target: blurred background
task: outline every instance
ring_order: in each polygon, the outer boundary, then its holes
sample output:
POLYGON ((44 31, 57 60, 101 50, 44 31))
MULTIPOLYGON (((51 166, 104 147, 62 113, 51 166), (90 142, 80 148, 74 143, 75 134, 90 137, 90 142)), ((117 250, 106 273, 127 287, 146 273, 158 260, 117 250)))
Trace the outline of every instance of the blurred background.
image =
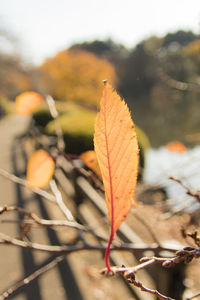
MULTIPOLYGON (((138 218, 134 211, 131 215, 129 225, 134 234, 131 238, 127 232, 128 241, 135 242, 135 232, 144 241, 150 244, 152 240, 150 227, 158 231, 159 240, 183 243, 183 237, 178 235, 182 230, 183 222, 199 222, 200 204, 195 197, 188 196, 188 190, 175 181, 169 180, 169 175, 180 180, 192 191, 200 190, 199 175, 200 163, 200 0, 170 0, 166 1, 154 0, 103 0, 99 1, 89 0, 0 0, 0 139, 1 143, 0 160, 0 167, 22 178, 26 176, 26 162, 32 151, 42 146, 50 151, 56 144, 55 123, 45 102, 28 120, 15 115, 15 97, 26 91, 35 91, 44 95, 51 95, 55 100, 67 152, 72 159, 84 151, 93 149, 94 123, 98 109, 103 87, 102 80, 107 79, 126 101, 133 115, 140 147, 140 164, 138 182, 137 201, 149 207, 139 206, 138 218), (176 214, 184 212, 192 214, 177 220, 176 214), (143 226, 143 219, 149 226, 149 231, 145 232, 147 225, 143 226), (172 222, 166 218, 176 215, 172 222), (160 209, 163 213, 160 219, 160 209)), ((16 300, 37 300, 53 298, 61 300, 103 299, 107 300, 128 299, 153 299, 143 295, 133 298, 129 288, 126 298, 119 281, 114 284, 97 276, 93 269, 93 265, 104 266, 99 252, 98 256, 77 253, 77 256, 71 256, 60 264, 54 273, 50 272, 39 281, 35 280, 30 286, 16 293, 16 300)), ((64 195, 64 201, 78 220, 96 230, 108 229, 104 215, 96 210, 85 196, 88 186, 82 191, 75 180, 74 173, 70 175, 74 167, 67 173, 65 164, 60 165, 56 179, 64 195)), ((6 247, 2 256, 0 280, 2 290, 49 262, 50 253, 43 256, 24 251, 9 252, 6 247)), ((62 213, 49 206, 44 205, 42 200, 1 177, 0 184, 2 204, 4 200, 9 205, 16 205, 38 213, 45 219, 63 218, 62 213)), ((171 296, 179 300, 183 289, 192 289, 192 293, 199 292, 200 281, 199 266, 195 261, 183 279, 184 268, 161 274, 161 270, 155 272, 155 286, 164 293, 171 292, 171 296), (182 290, 178 290, 178 281, 182 290)), ((77 242, 76 235, 62 231, 52 231, 48 229, 42 233, 35 232, 32 237, 44 243, 63 244, 77 242)), ((23 228, 13 223, 11 228, 5 224, 0 227, 13 236, 19 236, 23 228)), ((137 262, 120 263, 116 265, 133 265, 137 262)))
POLYGON ((1 117, 11 111, 10 104, 19 93, 28 90, 33 90, 46 94, 50 94, 59 102, 62 110, 65 103, 76 104, 97 110, 102 88, 102 79, 108 79, 127 102, 134 116, 134 121, 147 135, 152 147, 158 147, 171 141, 178 140, 189 146, 194 146, 200 142, 200 120, 199 116, 200 110, 199 92, 200 88, 200 41, 199 37, 200 25, 200 6, 198 0, 170 0, 165 2, 157 0, 149 1, 143 0, 139 1, 129 0, 120 1, 116 0, 109 0, 95 1, 39 0, 32 1, 18 0, 0 0, 0 95, 1 117))

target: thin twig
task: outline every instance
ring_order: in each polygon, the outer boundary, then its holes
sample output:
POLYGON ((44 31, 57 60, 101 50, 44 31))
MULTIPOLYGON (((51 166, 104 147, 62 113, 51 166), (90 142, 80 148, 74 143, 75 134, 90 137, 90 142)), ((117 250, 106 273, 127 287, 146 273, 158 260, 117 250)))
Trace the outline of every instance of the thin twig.
MULTIPOLYGON (((63 245, 59 246, 57 245, 51 246, 53 245, 47 245, 36 243, 24 241, 11 237, 2 233, 0 233, 0 244, 6 244, 34 250, 43 251, 53 253, 59 253, 66 254, 77 251, 88 250, 94 250, 105 251, 106 249, 106 245, 97 245, 87 244, 89 243, 82 245, 67 245, 69 246, 63 245)), ((122 245, 116 246, 118 245, 113 245, 110 250, 131 251, 135 253, 139 252, 140 253, 149 250, 153 251, 156 253, 158 253, 163 250, 173 252, 174 252, 178 249, 174 249, 171 247, 162 247, 155 244, 151 245, 143 244, 124 244, 122 245)), ((164 259, 164 261, 168 260, 170 259, 164 259)), ((132 270, 132 268, 129 269, 132 270)))
POLYGON ((141 291, 149 293, 154 295, 160 300, 176 300, 170 297, 165 296, 156 290, 151 289, 144 286, 140 281, 136 281, 135 279, 131 279, 133 280, 129 283, 131 283, 137 287, 141 289, 141 291))
POLYGON ((63 153, 65 148, 65 144, 62 130, 60 126, 58 118, 58 114, 55 103, 54 99, 49 95, 47 96, 46 97, 46 101, 49 107, 50 112, 52 117, 53 117, 55 126, 55 130, 57 137, 57 147, 60 152, 63 153))
POLYGON ((47 192, 41 189, 37 188, 33 188, 33 189, 28 186, 28 184, 27 180, 23 179, 12 174, 8 172, 1 168, 0 169, 0 175, 1 175, 6 178, 12 181, 12 182, 17 183, 29 189, 33 192, 43 197, 51 202, 56 203, 56 197, 47 192))
MULTIPOLYGON (((27 216, 35 222, 36 224, 48 227, 55 226, 64 226, 78 229, 89 232, 88 231, 89 229, 82 225, 73 221, 59 220, 51 220, 43 219, 39 218, 36 214, 28 211, 22 208, 12 206, 8 206, 4 205, 6 206, 0 207, 0 214, 2 214, 5 212, 17 211, 19 213, 27 216)), ((23 223, 28 224, 35 224, 29 220, 25 219, 27 220, 23 220, 23 223)))
MULTIPOLYGON (((178 250, 173 257, 169 258, 170 257, 164 258, 166 257, 154 257, 156 256, 150 257, 144 257, 140 259, 140 264, 136 266, 132 267, 121 267, 115 266, 117 267, 111 267, 111 272, 114 274, 119 273, 123 275, 126 274, 127 275, 135 274, 136 272, 149 266, 157 263, 162 264, 163 267, 168 268, 172 267, 182 262, 186 263, 186 264, 192 261, 192 259, 197 258, 195 259, 200 258, 200 248, 189 247, 185 247, 181 250, 178 250)), ((101 274, 108 274, 107 269, 103 269, 101 274)))
MULTIPOLYGON (((6 206, 0 207, 0 215, 7 212, 16 211, 22 215, 26 215, 26 216, 31 219, 24 219, 23 221, 19 221, 22 223, 31 225, 35 224, 46 227, 52 227, 59 226, 68 227, 80 230, 84 232, 86 232, 90 233, 99 239, 103 241, 107 242, 106 238, 96 233, 90 228, 81 224, 77 223, 76 221, 58 220, 51 220, 43 219, 39 218, 36 214, 28 211, 22 208, 13 206, 9 206, 5 205, 6 206)), ((13 221, 11 220, 3 220, 4 224, 6 221, 11 222, 13 221)), ((15 220, 12 222, 16 222, 16 220, 15 220)), ((17 222, 19 222, 18 219, 17 222)))
POLYGON ((187 186, 183 184, 183 182, 177 178, 172 176, 169 176, 168 178, 178 183, 179 184, 185 189, 187 195, 188 194, 190 196, 194 197, 199 203, 200 201, 200 194, 198 192, 194 192, 190 190, 187 186))
POLYGON ((28 284, 35 279, 46 272, 54 267, 60 262, 64 260, 65 256, 64 254, 53 259, 51 262, 40 268, 22 280, 16 283, 16 284, 9 288, 0 295, 0 300, 5 300, 20 288, 28 284))
POLYGON ((200 292, 198 292, 198 293, 190 297, 188 297, 184 300, 191 300, 199 296, 200 296, 200 292))
MULTIPOLYGON (((82 167, 77 167, 77 166, 74 162, 74 161, 71 156, 72 155, 66 154, 65 153, 63 158, 70 162, 70 163, 74 170, 75 170, 80 174, 87 178, 89 182, 92 182, 95 186, 97 188, 103 192, 104 192, 104 187, 102 183, 102 180, 95 174, 93 170, 87 170, 82 167)), ((61 164, 59 160, 57 162, 60 167, 62 167, 62 162, 61 160, 61 164)), ((77 157, 78 159, 80 158, 78 157, 77 157)))
POLYGON ((107 267, 101 271, 102 274, 111 275, 119 274, 123 276, 127 281, 129 283, 131 283, 140 288, 142 291, 156 295, 158 299, 163 300, 171 300, 172 298, 167 297, 161 294, 156 290, 154 290, 144 287, 143 284, 135 279, 135 274, 139 271, 148 267, 154 264, 159 263, 164 267, 169 268, 174 266, 182 262, 187 263, 192 262, 190 261, 194 258, 199 258, 200 256, 200 248, 186 247, 181 250, 176 252, 175 256, 170 258, 152 257, 144 257, 140 259, 141 263, 139 265, 132 267, 127 267, 123 266, 121 267, 115 266, 110 268, 112 269, 108 271, 107 267))
POLYGON ((171 77, 167 74, 160 68, 158 68, 158 72, 159 79, 160 79, 164 82, 169 86, 178 90, 185 91, 195 91, 200 92, 200 85, 197 83, 189 83, 176 80, 171 77))
POLYGON ((61 193, 57 187, 55 180, 50 180, 50 183, 49 184, 51 189, 55 196, 57 204, 65 216, 69 221, 74 221, 74 219, 73 215, 72 215, 70 210, 68 209, 63 201, 61 193))
MULTIPOLYGON (((73 227, 78 229, 79 224, 75 221, 71 213, 68 209, 64 203, 62 199, 62 196, 56 185, 55 181, 50 181, 50 185, 55 195, 53 195, 41 189, 37 188, 33 188, 33 189, 28 186, 28 184, 27 180, 22 179, 8 172, 1 168, 0 169, 0 175, 1 175, 15 183, 17 183, 29 189, 33 192, 43 197, 53 203, 59 205, 60 208, 69 221, 73 221, 75 226, 73 227)), ((87 231, 99 238, 103 240, 108 240, 103 237, 97 234, 91 229, 88 228, 87 231)), ((54 226, 58 226, 60 225, 56 225, 54 226)), ((53 225, 48 225, 50 226, 54 225, 52 224, 53 225)), ((80 229, 83 230, 83 228, 80 229)), ((63 225, 66 226, 68 225, 63 225)))
POLYGON ((101 274, 108 274, 113 275, 117 273, 121 274, 126 280, 128 283, 132 284, 141 289, 141 291, 143 291, 154 295, 157 296, 158 299, 163 300, 175 300, 171 298, 166 296, 165 296, 156 290, 151 289, 144 286, 140 281, 136 281, 135 276, 136 272, 157 262, 155 258, 152 258, 145 262, 138 265, 138 266, 131 268, 125 268, 124 266, 120 267, 112 267, 110 272, 108 273, 107 269, 102 270, 101 274))

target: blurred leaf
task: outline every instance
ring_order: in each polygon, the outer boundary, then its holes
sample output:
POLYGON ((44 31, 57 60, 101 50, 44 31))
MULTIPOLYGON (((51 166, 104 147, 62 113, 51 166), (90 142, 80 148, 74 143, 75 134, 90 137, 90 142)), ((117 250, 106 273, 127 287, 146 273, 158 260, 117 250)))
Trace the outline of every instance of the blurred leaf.
POLYGON ((166 147, 169 151, 173 152, 177 152, 181 153, 186 151, 187 149, 181 142, 175 141, 177 142, 173 142, 166 145, 166 147))
POLYGON ((91 169, 96 175, 102 179, 102 175, 101 172, 97 158, 95 151, 94 151, 90 150, 92 151, 87 151, 81 154, 79 157, 84 163, 87 167, 91 169))
POLYGON ((53 159, 48 153, 43 150, 37 150, 29 159, 27 169, 27 176, 28 186, 32 188, 41 188, 48 184, 54 172, 55 166, 54 160, 53 159))
POLYGON ((16 110, 17 114, 25 115, 29 115, 30 114, 34 111, 37 110, 43 101, 43 97, 39 94, 35 92, 29 91, 30 92, 25 92, 16 97, 16 110))

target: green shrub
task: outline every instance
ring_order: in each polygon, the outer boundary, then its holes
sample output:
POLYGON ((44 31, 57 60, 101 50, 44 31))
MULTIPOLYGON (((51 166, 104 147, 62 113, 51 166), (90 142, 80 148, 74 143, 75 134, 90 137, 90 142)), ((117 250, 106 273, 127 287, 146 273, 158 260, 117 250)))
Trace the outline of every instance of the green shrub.
POLYGON ((44 109, 46 108, 42 109, 41 109, 33 113, 33 120, 35 121, 35 125, 43 128, 51 121, 53 120, 53 119, 49 111, 49 109, 44 109))
MULTIPOLYGON (((62 130, 65 142, 66 147, 65 152, 79 155, 81 153, 88 150, 92 150, 93 148, 94 122, 95 122, 96 114, 95 112, 83 108, 76 105, 66 105, 58 110, 60 115, 59 118, 59 123, 62 130)), ((49 135, 55 135, 55 129, 54 122, 49 112, 48 108, 37 111, 33 116, 36 124, 43 127, 46 134, 49 135)), ((148 138, 142 129, 136 126, 136 132, 140 149, 139 155, 140 159, 139 178, 140 181, 142 178, 142 172, 145 165, 145 154, 146 150, 150 147, 150 143, 148 138)))
MULTIPOLYGON (((93 149, 93 144, 94 124, 96 116, 96 113, 92 111, 88 111, 83 109, 78 110, 70 111, 64 114, 59 117, 59 123, 63 133, 65 141, 66 147, 66 152, 75 154, 79 154, 87 150, 93 149)), ((49 135, 55 135, 54 121, 50 121, 45 128, 45 132, 49 135)))

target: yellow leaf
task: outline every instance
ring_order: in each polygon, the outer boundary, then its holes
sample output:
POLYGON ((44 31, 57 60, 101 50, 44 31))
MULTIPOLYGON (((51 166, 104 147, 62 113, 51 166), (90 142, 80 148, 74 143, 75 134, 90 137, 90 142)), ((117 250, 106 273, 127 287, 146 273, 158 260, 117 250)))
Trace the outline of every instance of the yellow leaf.
POLYGON ((97 156, 103 179, 108 213, 111 226, 111 233, 106 255, 106 264, 109 271, 110 267, 108 261, 108 255, 110 246, 115 233, 127 215, 131 207, 135 188, 137 180, 138 164, 138 144, 135 130, 133 122, 131 118, 130 113, 126 104, 112 88, 108 83, 105 83, 103 94, 100 104, 100 112, 97 116, 95 127, 94 143, 97 156))
POLYGON ((24 115, 28 115, 32 113, 34 111, 39 108, 39 107, 43 101, 43 97, 39 94, 35 92, 29 91, 30 92, 25 92, 16 97, 16 113, 19 114, 24 115))
POLYGON ((98 177, 102 178, 101 172, 98 161, 96 155, 95 151, 94 151, 90 150, 92 151, 87 151, 81 154, 79 157, 84 163, 87 167, 91 169, 98 177))
POLYGON ((53 159, 48 153, 43 150, 37 150, 29 159, 27 167, 27 176, 28 186, 32 188, 41 188, 48 184, 54 172, 55 166, 54 160, 53 159))

